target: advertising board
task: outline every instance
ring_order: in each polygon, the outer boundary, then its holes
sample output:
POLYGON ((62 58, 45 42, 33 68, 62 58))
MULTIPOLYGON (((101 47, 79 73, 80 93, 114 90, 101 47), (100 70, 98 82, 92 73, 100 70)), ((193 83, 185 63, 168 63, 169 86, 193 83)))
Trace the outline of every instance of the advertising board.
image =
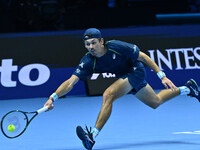
MULTIPOLYGON (((32 98, 33 97, 46 97, 53 93, 59 85, 70 77, 78 65, 80 60, 87 51, 84 47, 82 36, 85 30, 76 30, 74 31, 68 31, 32 33, 0 34, 1 63, 0 66, 0 99, 32 98)), ((151 57, 173 82, 178 86, 183 85, 188 79, 193 78, 199 81, 200 69, 200 25, 194 25, 155 26, 135 27, 108 29, 100 29, 105 40, 120 40, 136 44, 140 49, 142 51, 151 57)), ((74 89, 69 92, 68 95, 101 95, 105 89, 113 82, 116 80, 115 75, 108 72, 100 74, 94 74, 87 79, 86 82, 78 82, 74 89)), ((164 88, 157 76, 153 71, 146 67, 147 74, 146 79, 151 86, 155 89, 159 89, 164 88)))

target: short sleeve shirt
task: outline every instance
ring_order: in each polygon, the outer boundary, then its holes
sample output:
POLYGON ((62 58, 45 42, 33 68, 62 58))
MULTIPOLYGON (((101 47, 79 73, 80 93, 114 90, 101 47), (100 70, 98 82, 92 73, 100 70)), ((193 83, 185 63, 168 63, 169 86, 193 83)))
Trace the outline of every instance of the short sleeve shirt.
POLYGON ((85 80, 86 78, 94 73, 103 73, 107 72, 108 73, 112 73, 116 74, 117 77, 120 77, 132 71, 134 62, 138 59, 139 55, 139 49, 136 45, 129 43, 117 40, 111 40, 113 41, 109 41, 105 42, 105 46, 107 50, 107 53, 103 56, 99 58, 92 56, 89 52, 84 55, 79 64, 77 68, 73 74, 77 76, 82 80, 85 80))

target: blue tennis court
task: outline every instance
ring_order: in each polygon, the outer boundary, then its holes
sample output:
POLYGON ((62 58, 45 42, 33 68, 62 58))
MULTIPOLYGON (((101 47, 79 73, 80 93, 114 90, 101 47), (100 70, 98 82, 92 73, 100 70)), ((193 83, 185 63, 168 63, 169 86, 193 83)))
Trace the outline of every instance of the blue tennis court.
MULTIPOLYGON (((145 105, 130 94, 128 94, 114 102, 112 114, 106 125, 100 133, 96 140, 96 143, 93 148, 95 150, 170 150, 199 150, 200 146, 200 122, 199 118, 200 110, 200 104, 196 99, 185 96, 180 96, 160 106, 158 109, 154 110, 145 105)), ((13 139, 7 139, 1 132, 0 137, 0 145, 2 150, 12 150, 16 149, 25 150, 84 150, 84 148, 76 135, 76 126, 78 125, 85 126, 85 124, 92 127, 95 123, 99 111, 101 106, 102 100, 101 96, 91 97, 82 96, 84 97, 68 97, 60 99, 54 104, 55 108, 51 111, 38 115, 30 124, 24 134, 17 138, 13 139)), ((47 99, 45 98, 35 98, 33 99, 3 100, 0 101, 0 118, 9 111, 17 109, 25 111, 34 111, 42 107, 47 99)))

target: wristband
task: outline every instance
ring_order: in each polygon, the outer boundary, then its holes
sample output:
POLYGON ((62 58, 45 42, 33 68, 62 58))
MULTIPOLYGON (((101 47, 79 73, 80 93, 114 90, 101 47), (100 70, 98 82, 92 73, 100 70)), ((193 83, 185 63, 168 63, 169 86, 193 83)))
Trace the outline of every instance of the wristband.
POLYGON ((157 73, 157 76, 161 79, 167 75, 163 72, 161 71, 160 71, 157 73))
POLYGON ((54 103, 58 98, 59 98, 57 94, 55 93, 54 93, 50 96, 53 100, 54 103))

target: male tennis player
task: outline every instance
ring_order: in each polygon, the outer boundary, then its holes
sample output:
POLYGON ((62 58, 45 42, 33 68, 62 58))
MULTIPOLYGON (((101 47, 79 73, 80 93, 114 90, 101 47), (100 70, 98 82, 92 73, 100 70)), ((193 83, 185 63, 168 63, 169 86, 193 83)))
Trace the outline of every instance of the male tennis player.
POLYGON ((145 104, 155 109, 160 105, 168 100, 173 98, 179 95, 185 95, 187 94, 198 99, 200 102, 200 92, 197 83, 191 78, 185 85, 178 88, 166 77, 165 73, 161 71, 154 61, 148 56, 144 53, 140 51, 136 45, 116 40, 109 41, 105 42, 101 35, 101 33, 98 29, 94 28, 90 28, 85 31, 83 38, 85 46, 89 52, 82 58, 79 65, 71 77, 60 85, 56 91, 51 95, 47 101, 44 106, 48 106, 49 110, 53 108, 52 103, 60 97, 68 93, 79 80, 84 80, 90 75, 95 72, 98 73, 105 73, 103 72, 115 73, 118 79, 118 80, 108 87, 103 94, 103 101, 102 106, 95 125, 93 129, 89 131, 86 126, 86 132, 79 125, 76 130, 78 136, 82 141, 86 149, 91 150, 95 143, 95 139, 107 121, 111 114, 112 107, 112 103, 118 98, 130 92, 131 92, 140 100, 145 104), (154 91, 151 87, 145 80, 145 69, 142 63, 146 64, 149 67, 157 74, 166 88, 157 94, 154 91))

